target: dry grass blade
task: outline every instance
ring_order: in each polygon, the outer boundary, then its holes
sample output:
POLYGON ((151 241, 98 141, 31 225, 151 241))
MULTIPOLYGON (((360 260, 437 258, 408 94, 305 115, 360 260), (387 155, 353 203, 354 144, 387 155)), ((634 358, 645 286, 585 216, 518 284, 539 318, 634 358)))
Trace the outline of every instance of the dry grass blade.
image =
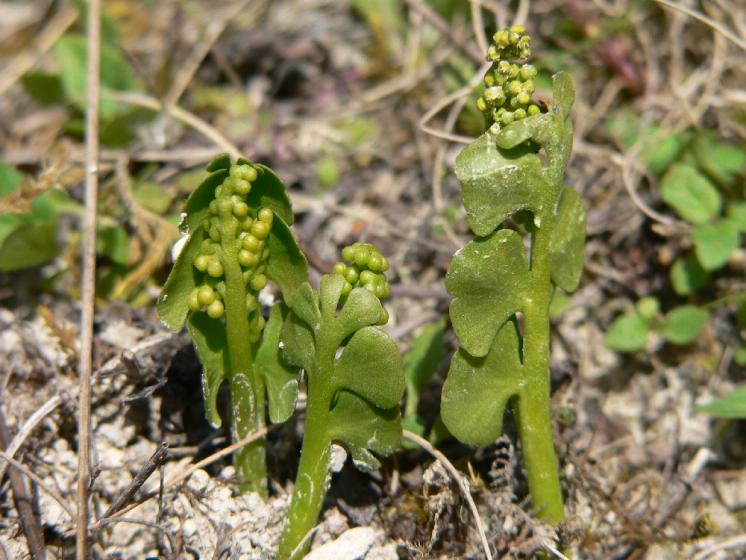
POLYGON ((468 505, 473 516, 486 558, 490 560, 493 558, 480 516, 475 503, 471 495, 468 481, 453 465, 444 454, 439 451, 426 440, 413 432, 405 429, 403 432, 403 438, 421 447, 442 464, 457 483, 459 489, 468 505))
POLYGON ((746 41, 739 37, 719 23, 715 21, 703 14, 685 6, 666 0, 654 0, 658 3, 677 11, 679 11, 693 18, 698 20, 707 25, 716 31, 731 42, 743 50, 746 50, 746 41))
POLYGON ((83 268, 81 277, 82 289, 81 345, 79 364, 78 466, 77 499, 76 560, 85 560, 87 556, 87 543, 89 518, 88 503, 90 479, 91 441, 91 385, 93 338, 93 321, 95 309, 96 233, 96 213, 98 194, 99 120, 101 17, 101 0, 90 0, 88 4, 87 23, 87 60, 86 150, 85 214, 83 222, 84 237, 83 258, 83 268))

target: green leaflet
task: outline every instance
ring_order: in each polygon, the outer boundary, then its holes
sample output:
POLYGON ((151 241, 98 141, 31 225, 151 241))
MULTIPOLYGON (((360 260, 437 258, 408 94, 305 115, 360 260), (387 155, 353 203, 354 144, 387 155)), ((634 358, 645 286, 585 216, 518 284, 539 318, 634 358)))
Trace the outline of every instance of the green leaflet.
POLYGON ((336 362, 334 368, 334 384, 337 389, 346 389, 355 393, 377 407, 385 409, 396 406, 401 399, 404 389, 404 382, 401 357, 393 340, 383 331, 374 327, 365 327, 355 332, 345 347, 341 356, 336 362))
POLYGON ((449 267, 446 277, 446 288, 454 298, 450 305, 450 316, 455 331, 464 350, 473 356, 480 357, 487 354, 499 329, 510 316, 523 309, 529 286, 529 271, 523 244, 519 235, 511 230, 499 230, 488 237, 474 239, 455 255, 449 267))
POLYGON ((308 279, 307 261, 297 244, 293 235, 285 221, 280 217, 276 215, 267 240, 267 245, 270 251, 270 256, 267 263, 267 276, 277 285, 284 297, 291 300, 294 292, 308 279))
POLYGON ((701 406, 696 407, 696 412, 708 414, 715 417, 733 419, 746 418, 746 385, 741 385, 721 398, 701 406))
POLYGON ((519 350, 520 344, 516 325, 514 321, 507 321, 499 331, 487 356, 476 358, 461 350, 455 354, 443 388, 441 407, 441 415, 449 430, 461 441, 468 444, 483 445, 491 443, 501 435, 504 412, 509 399, 518 395, 523 375, 519 350))
POLYGON ((323 275, 320 284, 320 295, 315 298, 309 284, 299 288, 295 300, 301 313, 294 310, 283 326, 281 336, 286 360, 305 368, 309 384, 321 384, 326 388, 323 392, 330 395, 332 407, 326 436, 315 433, 314 437, 324 437, 350 445, 350 451, 361 461, 370 455, 361 436, 371 426, 377 426, 384 421, 397 423, 385 429, 388 443, 383 448, 369 447, 373 452, 395 448, 399 444, 401 432, 398 404, 404 393, 403 365, 395 343, 385 332, 373 326, 379 322, 383 309, 379 300, 368 289, 356 288, 351 291, 341 309, 337 311, 345 280, 339 274, 323 275), (321 364, 331 364, 331 370, 325 373, 320 370, 321 364), (392 443, 391 435, 398 429, 399 439, 392 443), (344 344, 341 355, 336 359, 338 347, 344 344), (343 420, 348 408, 351 416, 343 420), (343 434, 351 434, 349 440, 344 439, 343 434), (299 318, 300 313, 310 321, 299 318), (390 411, 391 407, 396 409, 395 415, 390 411), (359 421, 363 423, 359 427, 354 424, 359 421))
POLYGON ((562 120, 568 119, 570 111, 575 99, 575 87, 573 79, 567 72, 561 71, 554 75, 552 84, 553 106, 555 112, 559 115, 562 120))
POLYGON ((202 229, 200 225, 189 237, 176 260, 158 299, 157 310, 162 322, 169 328, 173 330, 180 330, 183 326, 189 312, 187 300, 190 294, 197 285, 196 271, 193 266, 193 262, 200 249, 202 238, 202 229))
POLYGON ((675 209, 679 216, 693 224, 704 224, 718 215, 722 205, 722 197, 711 182, 695 168, 686 164, 673 165, 663 178, 660 186, 662 199, 675 209))
POLYGON ((364 471, 376 470, 380 464, 371 451, 383 456, 391 454, 400 446, 402 431, 399 407, 395 406, 387 409, 378 408, 360 397, 347 391, 340 391, 329 414, 329 436, 332 441, 342 444, 351 453, 356 467, 364 471))
POLYGON ((577 192, 568 187, 564 187, 561 192, 557 207, 553 232, 550 244, 551 276, 553 283, 567 292, 572 292, 577 288, 582 273, 587 220, 587 216, 580 197, 577 192))
POLYGON ((535 211, 541 203, 540 193, 534 188, 537 178, 541 177, 541 165, 539 159, 527 145, 513 150, 498 149, 494 135, 487 132, 463 150, 456 158, 455 171, 462 185, 462 197, 470 228, 477 236, 485 236, 491 233, 508 217, 517 211, 525 209, 535 211))
POLYGON ((256 353, 254 367, 258 374, 264 378, 268 397, 268 409, 270 420, 274 423, 284 422, 293 414, 298 394, 298 380, 299 372, 298 368, 288 366, 280 357, 280 335, 284 319, 287 315, 287 309, 281 304, 276 304, 271 309, 268 321, 264 329, 262 341, 256 353))
POLYGON ((222 421, 217 406, 217 397, 220 386, 230 370, 229 358, 227 350, 227 338, 224 324, 219 320, 208 317, 206 313, 192 313, 186 323, 198 357, 203 367, 202 381, 206 418, 215 428, 220 428, 222 421))

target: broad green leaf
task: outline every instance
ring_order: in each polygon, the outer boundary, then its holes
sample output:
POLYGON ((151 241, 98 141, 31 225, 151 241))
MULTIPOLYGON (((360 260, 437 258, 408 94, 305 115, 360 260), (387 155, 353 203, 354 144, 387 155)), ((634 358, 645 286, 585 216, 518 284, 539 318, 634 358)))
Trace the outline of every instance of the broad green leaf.
POLYGON ((19 187, 20 187, 23 181, 23 175, 14 168, 0 160, 0 197, 4 196, 14 191, 19 187))
POLYGON ((487 354, 499 329, 512 314, 522 309, 526 300, 529 283, 529 271, 522 240, 518 234, 511 230, 499 230, 488 237, 475 239, 455 254, 446 276, 446 288, 453 297, 450 307, 450 317, 462 347, 473 356, 481 357, 487 354))
POLYGON ((692 233, 692 240, 694 244, 697 258, 703 269, 710 271, 718 269, 726 265, 731 254, 739 246, 740 234, 736 225, 728 219, 712 224, 707 223, 697 226, 692 233))
POLYGON ((205 178, 201 184, 193 191, 187 200, 184 207, 184 218, 180 227, 185 232, 190 233, 197 230, 209 216, 209 204, 215 197, 215 190, 224 180, 228 175, 228 171, 223 168, 213 172, 205 178))
POLYGON ((0 271, 9 272, 39 266, 51 260, 57 255, 59 248, 57 241, 57 220, 20 224, 7 234, 0 245, 0 271))
POLYGON ((684 296, 689 295, 695 292, 709 281, 710 277, 710 273, 703 269, 696 258, 692 254, 685 257, 677 259, 670 268, 670 279, 675 292, 679 295, 684 296))
POLYGON ((351 334, 365 327, 378 324, 383 316, 384 311, 379 299, 367 289, 363 288, 355 288, 350 292, 344 305, 341 310, 335 323, 338 335, 343 339, 348 337, 351 334))
POLYGON ((552 78, 552 92, 554 109, 560 117, 564 120, 568 118, 570 111, 575 99, 575 87, 574 82, 569 73, 563 71, 555 74, 552 78))
POLYGON ((648 328, 646 322, 635 312, 631 312, 618 317, 613 321, 604 337, 604 344, 611 349, 623 352, 636 352, 644 349, 647 341, 648 328))
POLYGON ((254 365, 255 371, 264 378, 268 397, 268 409, 270 420, 274 423, 284 422, 293 414, 298 394, 298 380, 299 372, 298 368, 290 367, 280 357, 280 335, 287 312, 283 312, 282 304, 275 304, 270 311, 269 319, 264 329, 261 344, 256 353, 254 365))
POLYGON ((220 320, 210 318, 204 311, 190 314, 187 324, 198 358, 203 367, 202 383, 206 417, 209 423, 216 428, 220 427, 222 422, 217 405, 217 398, 218 392, 229 368, 228 345, 224 323, 220 320))
POLYGON ((671 164, 677 160, 686 142, 686 135, 682 133, 658 134, 658 126, 652 127, 648 137, 655 135, 655 141, 651 142, 647 142, 644 148, 640 153, 639 157, 655 175, 659 176, 667 170, 671 164))
POLYGON ((721 418, 731 418, 733 419, 746 418, 746 385, 742 385, 720 399, 714 401, 701 406, 695 407, 697 412, 702 413, 721 418))
POLYGON ((199 253, 203 236, 203 231, 200 226, 188 239, 175 262, 158 299, 157 308, 158 314, 162 322, 169 328, 173 330, 180 330, 183 326, 189 312, 188 297, 197 286, 196 271, 193 265, 194 260, 199 253))
POLYGON ((270 253, 267 263, 267 275, 278 287, 284 296, 292 300, 292 294, 304 283, 308 280, 307 260, 298 246, 294 237, 288 226, 281 217, 275 215, 267 242, 270 253))
POLYGON ((562 315, 566 309, 570 306, 571 298, 560 289, 556 288, 554 291, 549 308, 549 315, 551 319, 556 319, 562 315))
POLYGON ((656 328, 669 342, 680 345, 688 344, 694 341, 703 329, 709 319, 709 314, 704 309, 691 305, 684 305, 674 309, 667 314, 661 324, 656 328))
POLYGON ((329 435, 331 440, 345 446, 352 456, 356 466, 362 470, 371 470, 378 467, 379 463, 370 451, 380 455, 390 455, 400 446, 402 430, 399 405, 386 409, 376 407, 357 395, 346 391, 339 391, 329 415, 329 435))
POLYGON ((555 216, 555 221, 550 244, 550 268, 552 281, 566 292, 571 292, 577 288, 583 268, 584 248, 586 234, 587 216, 580 197, 572 188, 564 187, 561 192, 555 216))
MULTIPOLYGON (((86 104, 86 39, 83 35, 68 33, 58 40, 54 48, 54 56, 60 71, 63 87, 68 98, 81 110, 85 110, 86 104)), ((137 89, 137 82, 128 63, 119 49, 107 43, 103 43, 100 50, 101 60, 101 72, 100 81, 103 89, 124 91, 137 89)), ((117 103, 106 99, 101 99, 100 111, 102 118, 107 119, 113 116, 118 110, 117 103)))
POLYGON ((345 389, 355 393, 379 408, 390 408, 397 405, 403 396, 404 388, 404 380, 402 360, 395 343, 384 331, 374 327, 365 327, 355 332, 334 365, 334 389, 345 389))
POLYGON ((294 218, 290 201, 287 195, 284 185, 274 172, 273 170, 261 164, 250 164, 255 167, 258 173, 257 179, 252 183, 252 187, 247 198, 247 204, 253 208, 269 208, 287 224, 291 226, 294 222, 294 218))
POLYGON ((719 214, 722 202, 720 194, 707 178, 702 175, 696 168, 686 164, 678 164, 673 166, 663 178, 660 186, 662 199, 676 210, 680 217, 694 224, 704 224, 719 214))
POLYGON ((153 120, 158 113, 150 109, 139 107, 126 107, 119 111, 113 116, 102 122, 99 136, 102 144, 109 147, 125 147, 137 138, 138 128, 147 123, 153 120))
POLYGON ((746 233, 746 202, 740 201, 742 202, 734 202, 729 204, 727 210, 727 215, 729 220, 734 223, 741 233, 746 233))
POLYGON ((494 441, 502 434, 503 417, 508 400, 519 394, 522 375, 522 366, 519 351, 520 343, 515 321, 507 321, 499 331, 487 356, 476 358, 461 349, 454 355, 443 389, 441 404, 441 415, 445 424, 453 435, 462 442, 475 445, 485 445, 494 441))
POLYGON ((535 211, 541 203, 540 185, 542 169, 539 159, 534 153, 526 153, 525 147, 520 146, 514 150, 499 150, 492 135, 486 132, 481 137, 461 151, 456 159, 455 171, 462 185, 462 197, 470 228, 477 236, 486 236, 493 232, 504 220, 517 211, 525 209, 535 211))

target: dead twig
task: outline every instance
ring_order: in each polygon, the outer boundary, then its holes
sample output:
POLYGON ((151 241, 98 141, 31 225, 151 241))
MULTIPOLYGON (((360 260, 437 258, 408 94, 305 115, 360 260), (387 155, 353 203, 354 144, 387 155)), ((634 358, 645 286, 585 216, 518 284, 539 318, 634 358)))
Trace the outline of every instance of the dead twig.
POLYGON ((736 35, 718 22, 713 20, 707 16, 683 5, 672 2, 669 0, 655 0, 656 2, 674 10, 681 12, 693 18, 698 20, 716 31, 735 45, 746 51, 746 41, 736 35))
POLYGON ((79 365, 78 463, 76 553, 76 560, 87 560, 88 505, 91 465, 91 382, 93 339, 93 320, 95 309, 96 212, 98 193, 99 123, 101 13, 101 0, 90 0, 88 4, 87 21, 87 63, 86 152, 85 214, 83 222, 84 237, 82 282, 81 291, 82 295, 81 342, 79 365))
POLYGON ((21 463, 7 455, 4 451, 0 451, 0 459, 8 462, 9 464, 35 483, 40 488, 46 492, 50 497, 56 501, 69 516, 71 520, 76 520, 76 512, 71 506, 66 503, 63 497, 48 485, 36 474, 21 463))
POLYGON ((454 29, 434 10, 429 6, 420 0, 405 0, 407 5, 414 10, 421 14, 434 28, 448 39, 455 46, 475 62, 480 65, 484 60, 484 54, 475 48, 474 45, 465 41, 455 33, 454 29))
MULTIPOLYGON (((26 538, 31 556, 36 560, 44 560, 46 556, 42 526, 37 510, 34 506, 35 500, 28 490, 19 470, 11 467, 9 474, 15 504, 23 532, 26 538)), ((2 408, 0 405, 0 447, 7 449, 10 437, 2 408)))
POLYGON ((127 487, 119 494, 106 511, 103 516, 105 518, 109 517, 127 504, 157 468, 158 468, 169 458, 169 452, 167 444, 163 443, 156 451, 139 471, 127 487))

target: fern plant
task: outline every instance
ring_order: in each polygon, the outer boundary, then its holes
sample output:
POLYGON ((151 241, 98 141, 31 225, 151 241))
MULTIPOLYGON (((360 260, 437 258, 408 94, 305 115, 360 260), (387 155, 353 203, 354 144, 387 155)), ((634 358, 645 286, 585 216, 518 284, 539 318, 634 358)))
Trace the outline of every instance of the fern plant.
MULTIPOLYGON (((286 310, 282 304, 273 305, 266 322, 258 295, 271 279, 287 299, 307 280, 307 264, 288 227, 294 222, 291 206, 283 184, 269 168, 240 158, 233 164, 228 154, 217 158, 207 166, 208 176, 186 201, 181 227, 184 236, 181 250, 159 298, 158 312, 163 322, 171 329, 180 330, 186 323, 198 356, 204 368, 203 387, 207 420, 217 428, 222 423, 217 404, 218 390, 225 380, 230 386, 231 433, 235 441, 265 427, 267 414, 274 423, 284 421, 293 413, 297 395, 297 369, 286 365, 279 357, 279 336, 286 310)), ((267 494, 266 443, 262 438, 238 451, 234 458, 240 490, 267 494)))
POLYGON ((571 150, 573 129, 569 114, 574 98, 574 83, 565 71, 553 76, 553 102, 549 111, 533 101, 535 68, 526 61, 530 55, 530 39, 522 25, 498 31, 486 57, 493 64, 483 79, 486 87, 477 104, 487 123, 488 130, 460 153, 456 161, 456 173, 462 185, 462 197, 470 227, 476 237, 455 255, 446 274, 446 288, 453 298, 449 314, 461 346, 453 358, 443 389, 441 411, 443 420, 451 432, 465 443, 480 445, 494 441, 501 433, 505 408, 509 403, 515 415, 533 505, 540 517, 551 522, 561 522, 564 514, 557 459, 553 445, 550 400, 550 331, 549 306, 556 287, 569 292, 577 288, 582 270, 586 217, 579 195, 562 183, 571 150), (515 227, 520 224, 530 235, 530 254, 515 227))
POLYGON ((385 332, 375 326, 388 322, 388 314, 379 300, 389 296, 389 286, 384 274, 388 266, 387 260, 370 244, 357 243, 342 249, 343 260, 334 266, 333 273, 322 277, 318 293, 306 282, 289 301, 292 312, 283 326, 281 338, 285 355, 290 363, 303 368, 307 393, 307 403, 302 452, 293 495, 277 558, 283 560, 302 558, 309 542, 308 537, 318 518, 329 483, 332 444, 337 443, 345 447, 357 467, 364 470, 376 469, 380 464, 373 454, 388 455, 400 446, 402 431, 399 404, 404 392, 404 377, 401 359, 395 343, 385 332))

